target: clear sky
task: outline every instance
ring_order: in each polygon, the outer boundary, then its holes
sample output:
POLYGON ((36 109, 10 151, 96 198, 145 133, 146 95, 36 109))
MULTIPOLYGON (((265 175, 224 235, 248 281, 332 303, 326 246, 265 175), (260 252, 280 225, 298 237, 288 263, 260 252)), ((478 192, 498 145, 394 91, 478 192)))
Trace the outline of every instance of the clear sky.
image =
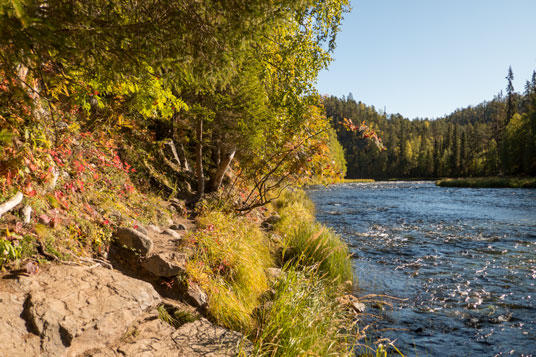
POLYGON ((356 100, 383 110, 385 105, 388 113, 399 113, 408 118, 440 117, 459 108, 477 104, 490 99, 506 87, 506 77, 509 65, 513 68, 515 90, 522 93, 525 83, 536 68, 536 0, 352 0, 352 13, 346 14, 341 31, 337 37, 337 47, 334 53, 334 60, 328 70, 320 73, 317 86, 320 93, 339 96, 346 95, 351 92, 356 100))

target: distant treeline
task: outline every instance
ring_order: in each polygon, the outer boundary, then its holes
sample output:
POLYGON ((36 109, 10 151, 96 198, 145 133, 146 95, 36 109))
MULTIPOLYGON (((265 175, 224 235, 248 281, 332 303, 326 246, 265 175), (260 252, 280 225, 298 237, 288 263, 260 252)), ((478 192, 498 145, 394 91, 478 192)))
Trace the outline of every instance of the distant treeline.
POLYGON ((533 73, 531 80, 526 82, 524 94, 515 93, 512 85, 513 75, 510 68, 507 78, 508 84, 506 95, 499 93, 493 100, 484 102, 476 106, 458 109, 448 116, 436 120, 422 119, 410 120, 399 114, 389 115, 379 112, 373 107, 354 100, 351 94, 343 98, 325 97, 324 102, 326 113, 337 133, 338 138, 344 149, 347 162, 347 178, 423 178, 509 175, 536 175, 536 72, 533 73), (355 123, 365 122, 378 132, 387 149, 382 151, 370 141, 362 138, 347 130, 343 123, 344 118, 349 118, 355 123))

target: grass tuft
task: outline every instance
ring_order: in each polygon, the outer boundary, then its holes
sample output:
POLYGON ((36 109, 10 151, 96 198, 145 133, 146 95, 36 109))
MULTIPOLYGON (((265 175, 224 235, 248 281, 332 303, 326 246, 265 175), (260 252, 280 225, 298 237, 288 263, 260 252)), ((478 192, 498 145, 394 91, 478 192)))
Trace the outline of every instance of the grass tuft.
POLYGON ((341 238, 330 229, 318 223, 311 224, 307 222, 301 222, 297 229, 287 235, 286 245, 287 247, 284 252, 284 261, 294 261, 306 266, 318 265, 320 274, 325 274, 326 278, 338 285, 353 278, 353 273, 351 261, 349 258, 348 248, 341 238))
POLYGON ((315 221, 314 214, 314 206, 312 202, 306 195, 304 191, 297 190, 285 192, 274 206, 279 212, 281 220, 275 227, 277 233, 282 236, 283 246, 283 261, 293 261, 307 266, 318 265, 321 274, 325 274, 326 278, 337 284, 353 279, 353 272, 348 247, 340 237, 330 229, 315 221))
POLYGON ((259 302, 259 298, 269 287, 265 269, 273 265, 273 260, 271 256, 266 238, 258 227, 244 218, 216 211, 208 211, 199 218, 199 229, 190 238, 196 253, 193 259, 187 263, 187 272, 190 278, 198 283, 209 294, 209 314, 218 323, 224 326, 235 330, 246 331, 253 329, 254 325, 252 314, 259 302))
POLYGON ((260 317, 260 329, 255 341, 255 355, 262 356, 302 356, 306 355, 325 356, 348 356, 352 355, 349 336, 344 331, 351 331, 351 320, 347 314, 334 298, 337 293, 329 281, 321 278, 314 267, 304 269, 294 264, 287 264, 284 269, 285 273, 283 278, 275 286, 276 293, 271 307, 263 312, 260 317))

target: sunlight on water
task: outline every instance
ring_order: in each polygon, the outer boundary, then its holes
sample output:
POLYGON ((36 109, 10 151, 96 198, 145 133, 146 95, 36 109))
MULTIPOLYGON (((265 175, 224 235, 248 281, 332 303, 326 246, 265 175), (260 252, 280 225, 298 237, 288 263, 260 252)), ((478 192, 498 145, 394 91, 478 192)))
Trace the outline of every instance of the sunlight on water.
POLYGON ((348 184, 312 189, 308 192, 317 206, 317 218, 337 230, 346 239, 354 254, 354 268, 362 290, 355 294, 385 294, 408 299, 395 305, 393 309, 372 311, 383 319, 368 321, 384 336, 397 340, 397 346, 410 355, 428 356, 499 355, 536 356, 536 190, 439 188, 430 182, 377 182, 369 184, 348 184))

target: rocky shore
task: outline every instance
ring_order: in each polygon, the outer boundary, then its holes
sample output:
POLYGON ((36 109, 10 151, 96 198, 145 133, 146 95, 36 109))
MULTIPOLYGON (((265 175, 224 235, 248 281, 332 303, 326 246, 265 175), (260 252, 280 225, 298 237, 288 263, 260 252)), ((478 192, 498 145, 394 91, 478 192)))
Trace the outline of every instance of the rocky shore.
POLYGON ((183 273, 186 252, 179 253, 182 237, 187 228, 188 222, 183 222, 163 229, 157 226, 117 229, 114 242, 107 256, 108 261, 98 261, 89 259, 85 262, 42 265, 40 269, 14 271, 0 278, 0 313, 2 324, 0 331, 0 357, 22 356, 233 356, 251 351, 251 343, 240 333, 214 325, 201 315, 206 303, 206 295, 198 286, 185 282, 179 285, 177 277, 183 273), (166 321, 166 316, 172 316, 171 321, 166 321))

